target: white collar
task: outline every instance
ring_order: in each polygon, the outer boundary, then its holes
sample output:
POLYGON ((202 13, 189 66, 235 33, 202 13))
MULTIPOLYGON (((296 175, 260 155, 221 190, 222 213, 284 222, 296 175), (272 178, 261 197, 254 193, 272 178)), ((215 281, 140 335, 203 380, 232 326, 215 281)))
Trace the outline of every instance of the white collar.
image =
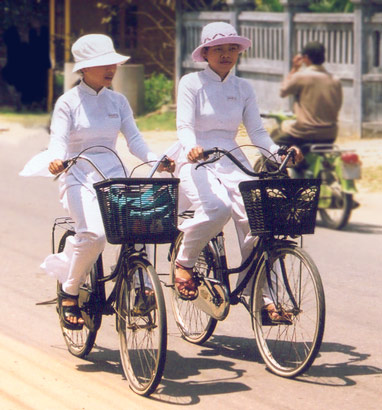
POLYGON ((232 70, 230 71, 224 79, 223 81, 222 81, 220 76, 214 71, 213 72, 212 68, 208 65, 205 70, 206 73, 209 78, 214 81, 219 82, 226 82, 231 75, 232 74, 232 70))
POLYGON ((97 93, 94 89, 89 86, 82 80, 81 81, 79 85, 78 85, 81 90, 86 93, 90 95, 96 96, 101 94, 105 89, 105 87, 101 88, 101 90, 97 93))

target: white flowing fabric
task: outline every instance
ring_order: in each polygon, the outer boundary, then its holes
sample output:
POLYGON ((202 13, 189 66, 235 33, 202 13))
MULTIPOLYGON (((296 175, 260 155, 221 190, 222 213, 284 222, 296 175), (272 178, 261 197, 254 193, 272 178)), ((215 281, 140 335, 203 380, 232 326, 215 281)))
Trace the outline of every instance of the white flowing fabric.
MULTIPOLYGON (((180 227, 184 234, 184 240, 180 248, 177 261, 185 267, 193 267, 201 251, 211 238, 221 231, 230 218, 234 220, 241 252, 243 260, 249 255, 255 239, 249 234, 249 226, 242 198, 238 188, 240 182, 251 178, 240 170, 227 158, 223 158, 218 162, 198 169, 186 159, 190 149, 198 145, 205 149, 216 147, 232 150, 241 163, 250 169, 250 163, 235 141, 240 124, 244 124, 251 142, 267 157, 276 153, 279 148, 273 142, 263 126, 253 89, 247 81, 237 77, 231 73, 223 80, 208 66, 205 70, 185 75, 180 81, 178 89, 177 125, 178 137, 182 148, 177 151, 177 174, 181 180, 180 191, 196 209, 194 218, 185 220, 180 227)), ((238 280, 244 276, 243 271, 238 280)))
MULTIPOLYGON (((110 150, 115 151, 119 131, 124 135, 130 152, 144 162, 157 160, 157 156, 150 151, 137 128, 130 105, 125 97, 121 94, 105 88, 97 93, 83 82, 58 98, 53 113, 51 127, 51 137, 48 150, 38 154, 31 159, 19 174, 23 176, 50 176, 48 169, 49 163, 55 159, 65 160, 74 156, 85 150, 84 155, 93 161, 108 178, 124 177, 124 170, 119 160, 110 150)), ((80 284, 104 247, 105 241, 105 234, 93 184, 103 179, 89 163, 80 160, 59 178, 60 199, 63 206, 75 221, 76 235, 67 241, 67 245, 62 253, 48 256, 41 266, 48 274, 55 277, 62 283, 64 292, 76 295, 80 284)))

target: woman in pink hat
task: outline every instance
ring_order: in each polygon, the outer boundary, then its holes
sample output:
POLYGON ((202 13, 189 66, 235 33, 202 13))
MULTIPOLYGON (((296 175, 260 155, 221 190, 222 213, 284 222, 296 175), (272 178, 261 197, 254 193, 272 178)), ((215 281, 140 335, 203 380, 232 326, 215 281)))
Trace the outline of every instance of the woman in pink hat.
MULTIPOLYGON (((126 62, 130 58, 116 53, 112 41, 108 36, 100 34, 89 34, 78 39, 72 46, 72 53, 75 61, 73 72, 81 71, 82 77, 80 84, 69 90, 58 99, 53 112, 50 134, 50 143, 45 157, 50 158, 47 165, 51 174, 55 175, 64 170, 63 161, 78 154, 86 148, 102 145, 115 151, 118 134, 122 132, 131 153, 144 162, 157 160, 157 156, 149 150, 136 125, 128 100, 121 94, 110 89, 118 65, 126 62)), ((105 235, 101 216, 93 185, 100 177, 93 167, 84 161, 80 161, 60 177, 60 199, 64 207, 75 222, 76 235, 68 238, 64 253, 49 255, 41 266, 47 273, 55 277, 62 283, 61 304, 61 316, 65 327, 72 329, 81 329, 84 322, 78 305, 79 286, 84 282, 88 273, 105 246, 105 235)), ((102 171, 108 178, 125 176, 122 167, 116 155, 104 148, 95 148, 84 152, 102 171)), ((29 174, 24 171, 21 175, 29 174)))
MULTIPOLYGON (((254 238, 250 234, 249 226, 242 199, 238 187, 238 183, 249 178, 226 158, 215 163, 195 170, 196 162, 203 159, 203 151, 216 146, 229 150, 235 149, 234 153, 243 164, 250 168, 250 163, 235 141, 239 126, 243 122, 251 141, 267 157, 271 154, 276 154, 279 147, 275 145, 264 128, 260 117, 255 94, 251 86, 247 81, 236 76, 232 71, 238 61, 239 55, 252 44, 247 37, 239 36, 232 25, 222 22, 207 24, 202 30, 201 43, 192 54, 193 61, 206 62, 207 66, 203 71, 191 73, 183 76, 179 83, 177 105, 177 131, 181 148, 177 156, 177 173, 181 181, 181 191, 195 209, 195 218, 185 220, 180 227, 184 234, 184 239, 178 254, 175 287, 180 297, 188 300, 196 298, 198 293, 193 277, 193 267, 201 251, 211 238, 220 232, 231 217, 233 218, 243 259, 247 257, 253 247, 254 238)), ((266 301, 270 310, 275 309, 270 300, 266 301)))

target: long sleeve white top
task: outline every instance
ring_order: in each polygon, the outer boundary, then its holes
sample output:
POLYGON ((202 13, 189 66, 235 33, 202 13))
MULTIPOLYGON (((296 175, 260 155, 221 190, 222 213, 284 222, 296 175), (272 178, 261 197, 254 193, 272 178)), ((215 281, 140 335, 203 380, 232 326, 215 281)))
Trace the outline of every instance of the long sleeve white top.
MULTIPOLYGON (((223 80, 208 66, 205 70, 188 74, 182 77, 179 83, 178 92, 177 124, 178 136, 184 152, 183 160, 192 147, 199 145, 206 150, 216 146, 230 150, 239 146, 235 141, 240 123, 243 123, 251 141, 255 145, 274 154, 278 149, 264 128, 259 112, 254 91, 249 83, 231 73, 223 80)), ((239 148, 233 152, 243 162, 249 164, 244 154, 239 148)), ((270 155, 265 151, 261 150, 266 156, 270 155)))
MULTIPOLYGON (((50 139, 48 150, 34 157, 25 167, 20 175, 47 175, 49 162, 55 159, 65 160, 78 154, 83 150, 92 146, 104 146, 115 151, 119 131, 124 135, 130 152, 143 162, 157 160, 157 156, 150 151, 136 125, 132 110, 126 97, 119 93, 106 88, 101 89, 98 93, 83 82, 71 89, 61 96, 56 102, 52 117, 50 139)), ((79 183, 88 186, 92 191, 92 184, 100 180, 100 176, 91 165, 84 161, 80 161, 60 178, 61 195, 68 186, 79 183)), ((93 148, 83 153, 94 162, 107 177, 119 177, 124 176, 122 167, 117 157, 111 152, 104 148, 93 148)))

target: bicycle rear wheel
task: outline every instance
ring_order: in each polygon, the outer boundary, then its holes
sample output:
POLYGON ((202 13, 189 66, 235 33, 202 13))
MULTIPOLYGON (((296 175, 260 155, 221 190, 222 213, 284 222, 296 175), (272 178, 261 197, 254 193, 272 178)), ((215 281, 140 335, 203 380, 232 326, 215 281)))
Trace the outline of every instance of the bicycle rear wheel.
MULTIPOLYGON (((79 305, 81 309, 83 318, 85 322, 81 330, 71 330, 64 327, 60 319, 60 325, 65 342, 70 353, 77 357, 84 358, 89 354, 93 347, 96 339, 97 333, 102 321, 102 314, 99 303, 97 303, 99 294, 97 280, 101 274, 102 270, 102 258, 101 255, 94 265, 84 284, 80 287, 79 294, 79 305)), ((76 234, 72 231, 66 231, 59 242, 58 252, 62 252, 64 248, 67 238, 76 234)), ((57 291, 59 292, 61 288, 61 284, 57 281, 57 291)), ((57 305, 57 310, 60 308, 57 305)))
POLYGON ((325 318, 325 304, 324 291, 318 270, 313 261, 304 250, 293 244, 289 244, 272 250, 269 256, 269 271, 266 266, 268 261, 264 260, 258 272, 251 295, 251 317, 258 347, 266 366, 275 374, 285 377, 295 377, 307 370, 313 362, 318 353, 323 338, 325 318), (264 309, 264 290, 267 286, 274 303, 281 313, 290 318, 290 322, 286 324, 270 324, 264 309))
POLYGON ((120 354, 124 373, 132 390, 139 395, 147 396, 154 392, 160 382, 165 366, 167 343, 167 327, 165 305, 162 289, 157 275, 154 269, 148 261, 140 258, 136 258, 128 261, 128 273, 124 274, 118 289, 117 304, 117 326, 120 343, 120 354))
MULTIPOLYGON (((173 289, 172 294, 172 307, 177 325, 184 339, 191 343, 198 344, 202 344, 209 339, 215 329, 218 321, 201 310, 190 301, 180 299, 178 295, 173 289)), ((193 270, 200 276, 216 278, 216 271, 219 262, 218 253, 211 241, 202 251, 193 270)), ((171 255, 171 283, 175 284, 175 272, 176 268, 175 263, 183 237, 183 233, 180 233, 177 239, 171 255)))

